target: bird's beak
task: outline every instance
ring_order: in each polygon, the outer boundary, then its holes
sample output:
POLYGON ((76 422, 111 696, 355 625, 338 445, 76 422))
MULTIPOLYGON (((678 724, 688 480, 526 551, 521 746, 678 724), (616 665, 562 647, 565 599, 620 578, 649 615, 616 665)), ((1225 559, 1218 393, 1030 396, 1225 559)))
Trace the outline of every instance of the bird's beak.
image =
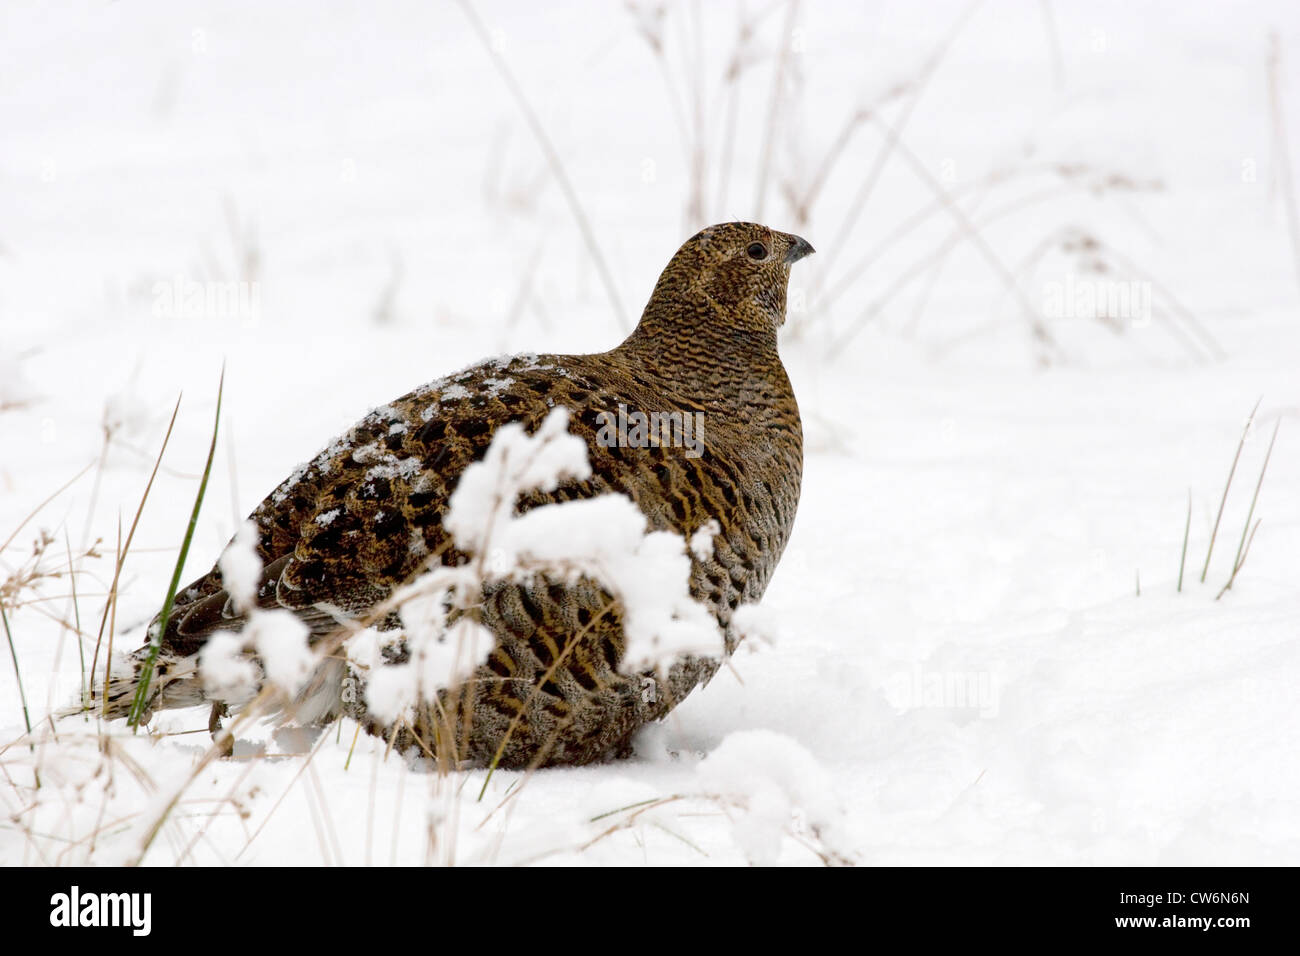
POLYGON ((807 256, 815 252, 815 250, 807 240, 797 236, 791 236, 791 243, 785 255, 784 260, 785 264, 790 265, 807 256))

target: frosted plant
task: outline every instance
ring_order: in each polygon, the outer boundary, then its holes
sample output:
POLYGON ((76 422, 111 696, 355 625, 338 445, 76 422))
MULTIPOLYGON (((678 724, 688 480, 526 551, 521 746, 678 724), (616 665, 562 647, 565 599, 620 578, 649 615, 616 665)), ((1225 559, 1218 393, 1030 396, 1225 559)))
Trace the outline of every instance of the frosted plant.
POLYGON ((256 601, 258 584, 262 573, 262 562, 256 551, 257 529, 253 522, 244 522, 218 562, 224 583, 234 609, 248 617, 243 630, 222 632, 205 644, 199 656, 199 672, 208 698, 231 704, 245 703, 255 695, 263 679, 292 698, 304 687, 317 666, 317 658, 307 643, 308 627, 288 610, 259 608, 256 601), (250 659, 248 651, 255 651, 261 666, 250 659))
MULTIPOLYGON (((689 546, 679 534, 649 530, 647 518, 630 498, 620 494, 549 504, 518 514, 519 498, 534 491, 551 492, 563 481, 587 479, 591 473, 585 440, 568 433, 569 410, 554 408, 530 437, 520 424, 507 424, 498 431, 483 459, 467 468, 451 498, 445 525, 470 562, 459 566, 437 566, 398 591, 393 598, 403 625, 409 657, 404 663, 377 667, 368 680, 366 700, 371 713, 386 724, 398 719, 416 703, 468 678, 488 658, 496 637, 467 614, 481 598, 484 588, 503 580, 522 581, 542 573, 572 581, 584 576, 600 582, 620 602, 627 642, 620 669, 625 673, 664 668, 683 655, 720 657, 725 649, 715 617, 690 595, 691 553, 709 548, 718 524, 711 522, 693 536, 689 546)), ((373 641, 361 641, 352 658, 363 666, 377 663, 373 641)))

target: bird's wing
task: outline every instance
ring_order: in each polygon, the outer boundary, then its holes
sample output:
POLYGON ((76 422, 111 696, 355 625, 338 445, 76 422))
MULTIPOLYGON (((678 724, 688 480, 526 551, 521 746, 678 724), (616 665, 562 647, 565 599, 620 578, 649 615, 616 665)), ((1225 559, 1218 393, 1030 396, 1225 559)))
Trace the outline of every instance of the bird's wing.
MULTIPOLYGON (((483 457, 498 427, 516 420, 531 432, 557 403, 580 409, 590 397, 589 383, 556 372, 559 357, 522 356, 478 365, 421 388, 376 409, 293 473, 249 516, 258 529, 258 553, 264 564, 256 601, 261 608, 288 608, 301 617, 317 638, 335 629, 340 620, 363 615, 431 560, 451 563, 460 559, 443 524, 451 495, 466 467, 483 457)), ((182 655, 193 653, 217 630, 242 628, 245 618, 222 585, 220 570, 216 568, 181 592, 163 641, 164 649, 182 655)), ((597 480, 580 487, 564 487, 530 504, 588 496, 608 490, 607 482, 597 480)))

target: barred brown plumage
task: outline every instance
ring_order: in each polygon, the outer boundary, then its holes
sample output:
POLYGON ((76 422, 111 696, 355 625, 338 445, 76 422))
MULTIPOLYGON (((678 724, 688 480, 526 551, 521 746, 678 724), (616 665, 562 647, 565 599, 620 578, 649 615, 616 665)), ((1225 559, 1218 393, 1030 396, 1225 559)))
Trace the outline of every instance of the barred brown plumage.
MULTIPOLYGON (((252 514, 263 571, 256 602, 264 608, 289 608, 307 624, 316 640, 374 609, 430 560, 463 561, 443 523, 460 474, 483 455, 499 427, 513 421, 533 432, 553 406, 571 409, 570 431, 588 442, 592 476, 525 497, 521 509, 619 491, 637 503, 652 528, 690 537, 716 520, 713 554, 691 557, 691 593, 714 613, 730 653, 737 641, 731 620, 738 605, 760 600, 791 533, 802 482, 802 434, 798 406, 777 349, 791 264, 813 251, 805 240, 752 223, 726 223, 706 229, 687 240, 663 270, 635 331, 612 351, 588 355, 527 355, 489 361, 434 382, 376 409, 281 484, 252 514), (605 418, 622 410, 702 416, 707 428, 699 448, 629 447, 597 439, 605 418)), ((625 751, 635 730, 663 716, 718 668, 716 659, 680 658, 651 694, 642 693, 646 676, 619 672, 622 639, 619 603, 594 579, 569 582, 539 576, 526 583, 498 582, 485 587, 479 619, 498 639, 495 649, 469 682, 421 704, 411 724, 390 729, 365 710, 364 693, 332 703, 403 748, 417 746, 461 764, 517 766, 585 763, 625 751)), ((181 592, 166 631, 150 709, 200 703, 204 698, 193 660, 213 633, 244 627, 216 567, 181 592)), ((124 716, 133 681, 125 678, 109 689, 110 715, 124 716)))

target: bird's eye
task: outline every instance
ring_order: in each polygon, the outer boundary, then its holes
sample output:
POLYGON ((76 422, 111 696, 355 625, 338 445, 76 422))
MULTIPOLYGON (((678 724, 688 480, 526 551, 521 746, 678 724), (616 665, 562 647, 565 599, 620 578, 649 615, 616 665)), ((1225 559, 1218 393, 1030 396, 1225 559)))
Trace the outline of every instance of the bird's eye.
POLYGON ((747 255, 752 259, 757 260, 761 260, 766 258, 768 254, 767 246, 760 242, 754 242, 749 245, 747 249, 747 255))

